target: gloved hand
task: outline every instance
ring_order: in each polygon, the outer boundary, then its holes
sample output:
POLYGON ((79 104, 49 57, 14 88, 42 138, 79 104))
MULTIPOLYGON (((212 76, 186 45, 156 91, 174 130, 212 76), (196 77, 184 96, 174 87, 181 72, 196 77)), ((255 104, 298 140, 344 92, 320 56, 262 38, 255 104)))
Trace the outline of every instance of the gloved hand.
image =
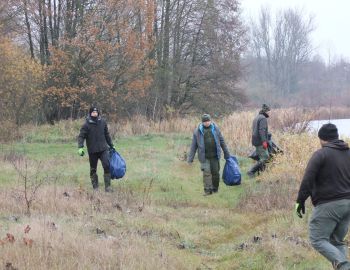
POLYGON ((295 209, 297 214, 299 218, 302 218, 302 214, 305 214, 305 205, 304 201, 303 203, 298 203, 298 201, 295 205, 295 209))
POLYGON ((116 149, 114 145, 111 145, 110 148, 110 150, 114 149, 112 150, 116 151, 116 149))
POLYGON ((267 141, 264 141, 262 145, 265 150, 268 148, 268 145, 267 141))
POLYGON ((79 148, 78 150, 78 154, 81 156, 84 156, 85 153, 83 148, 79 148))

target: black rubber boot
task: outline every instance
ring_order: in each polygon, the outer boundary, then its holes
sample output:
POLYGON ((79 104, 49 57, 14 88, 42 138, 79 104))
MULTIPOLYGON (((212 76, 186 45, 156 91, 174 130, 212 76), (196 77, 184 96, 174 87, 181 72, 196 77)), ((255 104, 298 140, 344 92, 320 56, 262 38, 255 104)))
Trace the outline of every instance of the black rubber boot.
POLYGON ((111 176, 109 172, 108 174, 104 174, 105 191, 106 192, 113 192, 112 188, 111 187, 111 176))
POLYGON ((99 186, 98 181, 98 176, 96 173, 90 176, 93 189, 96 190, 97 190, 99 186))
POLYGON ((252 178, 253 177, 254 177, 256 173, 264 170, 265 168, 265 164, 259 161, 257 163, 253 165, 249 171, 247 173, 248 176, 252 178))

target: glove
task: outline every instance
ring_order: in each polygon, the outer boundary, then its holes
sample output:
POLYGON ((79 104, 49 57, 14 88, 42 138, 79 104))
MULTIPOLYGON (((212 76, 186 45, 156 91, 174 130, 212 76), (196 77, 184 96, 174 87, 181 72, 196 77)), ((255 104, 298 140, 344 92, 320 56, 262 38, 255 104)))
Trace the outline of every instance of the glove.
POLYGON ((85 153, 83 148, 79 148, 78 150, 78 154, 81 156, 84 156, 85 153))
POLYGON ((298 203, 298 201, 295 205, 295 209, 297 214, 299 218, 302 218, 302 214, 305 214, 305 205, 304 201, 303 203, 298 203))
POLYGON ((264 141, 262 145, 265 150, 268 148, 268 145, 267 141, 264 141))
POLYGON ((114 145, 111 145, 110 148, 110 150, 114 149, 112 150, 116 151, 116 149, 114 145))

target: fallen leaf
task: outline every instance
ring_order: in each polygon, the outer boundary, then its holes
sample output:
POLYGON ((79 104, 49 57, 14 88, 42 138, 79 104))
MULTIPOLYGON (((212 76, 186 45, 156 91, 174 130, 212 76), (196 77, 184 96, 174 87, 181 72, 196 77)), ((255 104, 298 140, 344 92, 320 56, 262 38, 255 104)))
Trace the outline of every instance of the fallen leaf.
POLYGON ((11 243, 14 243, 15 241, 15 239, 13 235, 9 233, 7 233, 7 241, 11 243))
POLYGON ((28 238, 25 238, 24 236, 23 240, 24 244, 30 247, 31 247, 34 241, 32 239, 28 238))
POLYGON ((31 228, 28 224, 24 230, 25 235, 26 234, 30 232, 29 231, 31 230, 31 228))

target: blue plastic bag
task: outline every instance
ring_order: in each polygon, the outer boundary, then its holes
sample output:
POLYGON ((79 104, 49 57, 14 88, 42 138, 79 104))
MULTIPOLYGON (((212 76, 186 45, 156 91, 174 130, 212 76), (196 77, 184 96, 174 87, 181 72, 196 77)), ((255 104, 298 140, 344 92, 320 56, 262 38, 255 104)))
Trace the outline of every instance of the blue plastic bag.
POLYGON ((229 186, 238 185, 242 184, 241 183, 241 174, 237 158, 234 156, 230 156, 226 161, 223 171, 223 173, 222 178, 225 184, 229 186))
POLYGON ((110 169, 111 179, 117 179, 121 178, 125 175, 126 171, 126 163, 122 156, 117 152, 113 149, 111 150, 110 151, 110 169))

